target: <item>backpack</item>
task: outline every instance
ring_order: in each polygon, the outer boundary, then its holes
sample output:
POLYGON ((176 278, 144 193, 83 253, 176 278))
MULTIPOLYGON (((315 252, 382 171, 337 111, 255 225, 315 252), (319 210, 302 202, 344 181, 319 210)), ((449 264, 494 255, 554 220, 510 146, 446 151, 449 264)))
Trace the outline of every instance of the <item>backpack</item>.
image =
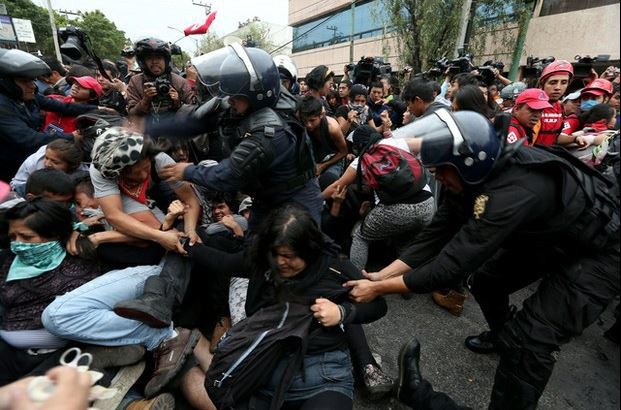
POLYGON ((380 200, 384 204, 409 203, 415 195, 425 187, 427 180, 423 167, 420 161, 410 153, 399 148, 385 144, 374 144, 363 153, 359 160, 358 171, 367 185, 374 189, 380 200))
POLYGON ((270 408, 274 410, 279 409, 284 401, 284 395, 295 373, 302 366, 309 330, 312 320, 312 313, 307 305, 285 302, 263 308, 234 326, 219 343, 205 378, 205 387, 215 406, 221 410, 232 409, 252 396, 254 392, 270 380, 273 371, 281 359, 287 357, 288 364, 279 388, 275 393, 270 408))

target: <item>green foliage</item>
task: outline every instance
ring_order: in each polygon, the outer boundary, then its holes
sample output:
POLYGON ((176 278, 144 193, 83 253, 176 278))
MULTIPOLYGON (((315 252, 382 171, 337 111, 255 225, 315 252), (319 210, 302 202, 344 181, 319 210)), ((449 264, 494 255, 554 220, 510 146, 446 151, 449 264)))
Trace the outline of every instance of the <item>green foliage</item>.
POLYGON ((116 25, 111 21, 99 10, 91 12, 86 12, 82 14, 82 18, 78 20, 72 20, 71 23, 85 32, 89 36, 95 52, 100 58, 106 58, 114 61, 118 58, 121 51, 125 45, 126 41, 125 33, 117 29, 116 25))
MULTIPOLYGON (((72 24, 87 33, 97 54, 102 58, 117 59, 127 40, 123 31, 118 30, 115 24, 111 21, 101 11, 83 12, 79 18, 70 20, 54 12, 57 29, 72 24)), ((29 0, 4 0, 9 16, 31 20, 38 47, 44 55, 55 55, 52 33, 47 9, 36 5, 29 0)))
POLYGON ((266 23, 258 21, 253 21, 248 24, 243 26, 240 30, 237 31, 237 36, 244 40, 248 37, 251 37, 255 44, 257 48, 260 48, 268 52, 272 51, 276 46, 272 40, 270 35, 271 33, 269 26, 266 23))
POLYGON ((534 5, 534 0, 478 0, 473 11, 472 27, 470 33, 470 40, 467 48, 475 56, 478 63, 491 59, 500 59, 508 63, 515 49, 520 31, 527 23, 530 16, 530 11, 534 5))
POLYGON ((184 70, 184 67, 187 62, 190 61, 191 57, 187 52, 183 51, 181 55, 172 55, 172 59, 173 65, 182 71, 184 70))
POLYGON ((383 0, 382 8, 387 12, 390 26, 394 28, 397 40, 398 53, 402 64, 412 66, 417 73, 429 67, 430 62, 444 55, 451 56, 459 30, 459 22, 463 0, 383 0))
POLYGON ((218 49, 224 47, 224 43, 214 32, 209 32, 204 35, 200 38, 199 46, 197 51, 197 55, 205 54, 218 49))

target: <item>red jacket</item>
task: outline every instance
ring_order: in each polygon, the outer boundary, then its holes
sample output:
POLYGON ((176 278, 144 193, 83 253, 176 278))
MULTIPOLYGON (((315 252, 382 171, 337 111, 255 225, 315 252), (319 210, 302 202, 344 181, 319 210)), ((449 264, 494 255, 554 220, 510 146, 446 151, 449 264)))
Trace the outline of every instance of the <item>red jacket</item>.
POLYGON ((532 144, 532 130, 525 127, 520 124, 515 117, 512 117, 507 133, 506 142, 511 144, 517 142, 521 139, 524 139, 524 144, 528 145, 532 144))
MULTIPOLYGON (((42 131, 46 130, 49 124, 52 124, 62 128, 64 133, 71 133, 77 129, 75 122, 76 117, 68 116, 64 116, 58 113, 52 112, 47 112, 45 118, 45 122, 42 131)), ((69 96, 52 96, 47 98, 53 98, 58 100, 64 103, 74 103, 73 97, 69 96)))
POLYGON ((551 108, 544 109, 536 135, 534 139, 534 144, 545 145, 553 145, 557 143, 558 136, 560 135, 563 130, 564 120, 564 115, 563 108, 560 102, 558 101, 553 104, 551 108))

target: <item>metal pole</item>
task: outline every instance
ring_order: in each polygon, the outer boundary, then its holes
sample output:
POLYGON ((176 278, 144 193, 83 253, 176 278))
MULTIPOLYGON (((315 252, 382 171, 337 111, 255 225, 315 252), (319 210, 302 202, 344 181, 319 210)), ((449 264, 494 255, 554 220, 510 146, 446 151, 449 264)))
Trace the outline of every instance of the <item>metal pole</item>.
POLYGON ((516 44, 512 58, 511 67, 509 74, 509 79, 515 82, 519 69, 521 56, 523 49, 528 29, 529 23, 533 15, 533 7, 529 7, 528 12, 527 10, 526 20, 522 27, 520 27, 516 44))
POLYGON ((465 42, 468 24, 470 16, 470 12, 472 4, 472 0, 464 0, 462 6, 461 16, 460 21, 460 29, 453 53, 453 58, 457 58, 459 53, 459 49, 463 48, 465 42))
POLYGON ((350 63, 354 63, 354 44, 355 22, 355 1, 357 0, 352 0, 351 9, 351 16, 352 14, 351 23, 350 44, 349 57, 350 63))
POLYGON ((50 19, 50 23, 52 31, 53 41, 55 48, 56 56, 59 61, 62 62, 62 56, 60 52, 60 48, 59 46, 57 30, 55 22, 54 14, 53 9, 51 4, 51 0, 47 0, 48 11, 50 19))

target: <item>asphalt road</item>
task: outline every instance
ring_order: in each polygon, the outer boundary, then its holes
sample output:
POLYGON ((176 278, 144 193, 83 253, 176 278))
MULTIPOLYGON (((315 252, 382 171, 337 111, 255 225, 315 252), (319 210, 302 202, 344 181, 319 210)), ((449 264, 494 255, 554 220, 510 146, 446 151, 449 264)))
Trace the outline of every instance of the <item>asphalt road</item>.
MULTIPOLYGON (((416 336, 422 344, 421 369, 424 377, 430 381, 436 390, 444 391, 461 404, 477 409, 486 409, 498 360, 498 355, 477 355, 464 348, 463 341, 466 336, 478 333, 485 329, 485 322, 476 301, 470 296, 466 302, 463 315, 457 318, 435 305, 429 295, 414 295, 409 301, 395 295, 387 297, 389 307, 388 314, 380 320, 364 327, 373 353, 380 353, 384 370, 396 378, 398 371, 397 360, 400 346, 416 336)), ((611 326, 614 321, 612 310, 618 302, 614 302, 600 319, 586 330, 584 334, 562 348, 552 376, 539 403, 539 409, 620 409, 620 353, 619 346, 602 337, 602 333, 611 326)), ((399 409, 408 409, 393 398, 387 398, 373 403, 367 400, 357 391, 354 406, 354 410, 399 409)), ((512 303, 518 305, 536 288, 535 284, 530 288, 516 293, 512 298, 512 303)))

